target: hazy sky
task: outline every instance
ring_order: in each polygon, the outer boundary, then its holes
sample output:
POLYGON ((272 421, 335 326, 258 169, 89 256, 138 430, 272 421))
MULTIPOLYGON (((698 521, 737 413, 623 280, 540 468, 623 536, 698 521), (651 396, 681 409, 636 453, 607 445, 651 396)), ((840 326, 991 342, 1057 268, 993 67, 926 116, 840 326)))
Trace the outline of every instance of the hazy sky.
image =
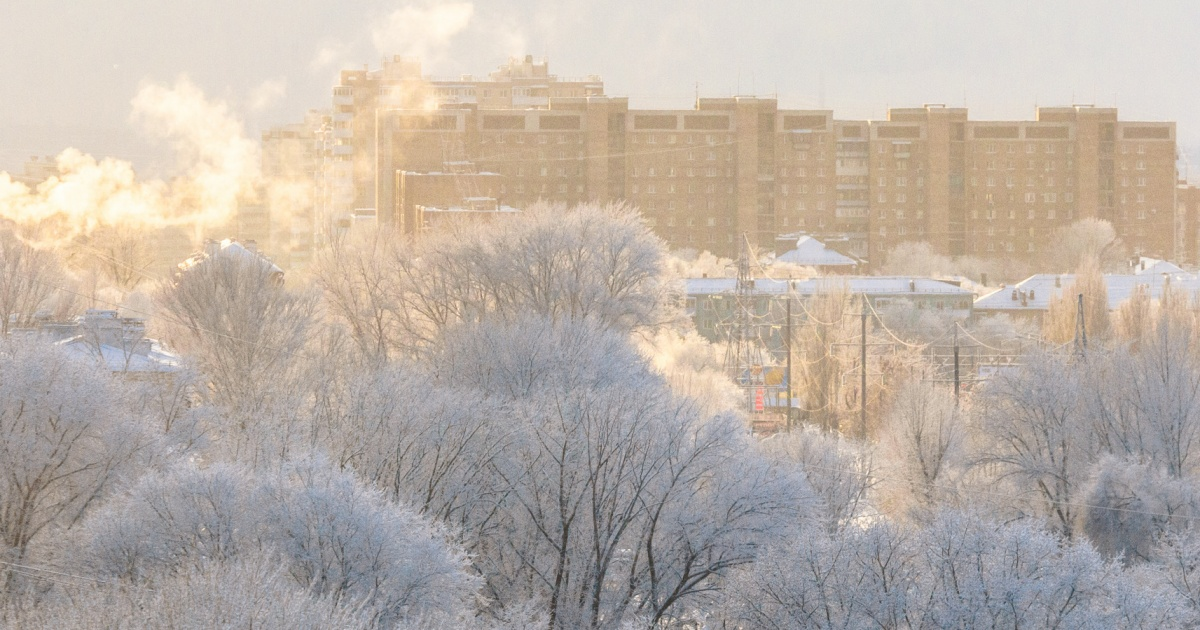
POLYGON ((167 83, 184 73, 211 97, 223 99, 245 120, 248 133, 300 118, 306 109, 329 106, 329 90, 340 67, 368 65, 375 69, 384 53, 422 53, 427 72, 438 76, 485 75, 514 53, 549 57, 552 72, 563 76, 602 75, 609 95, 629 95, 634 107, 689 107, 699 84, 700 95, 777 94, 783 107, 827 107, 843 118, 883 118, 888 107, 940 103, 969 106, 972 118, 1032 119, 1034 106, 1085 103, 1120 107, 1122 119, 1177 120, 1181 144, 1200 173, 1200 6, 1196 0, 1010 0, 998 3, 966 0, 714 0, 489 0, 445 2, 402 2, 378 0, 73 0, 64 4, 37 0, 1 0, 0 13, 0 170, 17 170, 30 154, 55 154, 67 146, 127 158, 144 170, 162 170, 169 151, 152 143, 129 122, 130 100, 144 81, 167 83))

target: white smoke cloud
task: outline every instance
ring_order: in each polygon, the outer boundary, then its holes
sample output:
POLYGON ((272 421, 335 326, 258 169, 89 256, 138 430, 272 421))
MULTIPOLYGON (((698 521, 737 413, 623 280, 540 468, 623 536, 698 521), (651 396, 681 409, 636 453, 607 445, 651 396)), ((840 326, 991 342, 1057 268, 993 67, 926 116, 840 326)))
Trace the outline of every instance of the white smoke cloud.
POLYGON ((250 111, 257 113, 262 112, 280 101, 286 96, 287 90, 287 81, 284 77, 265 81, 258 86, 251 92, 248 103, 250 111))
POLYGON ((260 177, 258 146, 244 136, 242 125, 223 102, 207 99, 200 89, 182 76, 171 86, 149 83, 142 86, 132 101, 132 119, 156 137, 173 143, 184 173, 170 181, 138 179, 130 162, 109 158, 98 159, 72 148, 63 151, 56 159, 57 173, 34 188, 13 180, 8 173, 0 172, 0 221, 15 224, 27 237, 49 246, 63 245, 80 236, 89 236, 100 228, 151 230, 184 226, 195 232, 228 223, 234 216, 240 199, 251 196, 260 177))
POLYGON ((469 2, 445 2, 435 4, 409 5, 393 11, 372 29, 372 41, 378 53, 385 54, 397 54, 418 57, 426 61, 436 59, 444 52, 452 38, 467 28, 474 13, 474 5, 469 2))

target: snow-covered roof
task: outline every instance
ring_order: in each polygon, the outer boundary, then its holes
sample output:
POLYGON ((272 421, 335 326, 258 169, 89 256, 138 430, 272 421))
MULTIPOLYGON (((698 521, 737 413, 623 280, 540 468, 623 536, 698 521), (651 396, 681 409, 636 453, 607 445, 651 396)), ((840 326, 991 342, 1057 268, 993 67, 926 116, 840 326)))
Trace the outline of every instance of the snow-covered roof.
MULTIPOLYGON (((1060 296, 1071 287, 1075 278, 1074 274, 1037 274, 1015 285, 1000 289, 976 299, 974 309, 983 311, 1024 312, 1048 311, 1050 299, 1060 296)), ((1132 295, 1136 286, 1146 286, 1152 299, 1159 299, 1167 285, 1176 290, 1181 290, 1194 299, 1200 292, 1200 277, 1186 273, 1171 273, 1154 275, 1144 274, 1105 274, 1109 310, 1115 310, 1132 295)))
MULTIPOLYGON (((971 291, 947 282, 926 278, 899 276, 838 276, 798 280, 755 279, 755 292, 763 294, 783 295, 790 292, 800 295, 810 295, 844 289, 853 294, 882 295, 925 295, 932 294, 967 297, 974 296, 971 291)), ((733 278, 694 278, 685 280, 686 292, 689 296, 725 294, 732 294, 736 292, 737 279, 733 278)))
POLYGON ((776 261, 789 263, 804 266, 820 267, 837 266, 856 266, 858 261, 828 248, 821 242, 807 235, 798 237, 795 248, 777 257, 776 261))
POLYGON ((182 363, 179 356, 167 351, 155 340, 143 339, 145 343, 137 344, 131 348, 126 348, 105 344, 97 346, 88 341, 82 335, 56 342, 71 355, 83 360, 98 361, 107 369, 113 372, 130 373, 171 373, 180 371, 182 363))
POLYGON ((269 270, 272 275, 278 274, 280 276, 284 275, 284 271, 254 247, 248 247, 233 239, 225 239, 219 242, 211 241, 206 243, 204 250, 193 255, 178 266, 181 273, 198 265, 211 258, 219 256, 255 262, 261 264, 269 265, 269 270))
POLYGON ((1153 275, 1186 273, 1182 268, 1168 261, 1144 257, 1139 257, 1132 268, 1135 275, 1153 275))

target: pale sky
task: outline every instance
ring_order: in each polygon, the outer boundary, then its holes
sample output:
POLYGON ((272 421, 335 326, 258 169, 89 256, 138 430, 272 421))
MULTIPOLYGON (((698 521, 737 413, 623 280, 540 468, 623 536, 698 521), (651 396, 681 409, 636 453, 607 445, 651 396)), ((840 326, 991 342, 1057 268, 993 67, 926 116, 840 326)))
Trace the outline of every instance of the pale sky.
POLYGON ((632 107, 690 107, 698 85, 701 96, 777 95, 783 108, 826 107, 842 118, 883 118, 888 107, 939 103, 970 107, 972 119, 1032 119, 1034 106, 1085 103, 1119 107, 1124 120, 1176 120, 1181 145, 1195 165, 1191 179, 1200 180, 1200 7, 1196 0, 1018 0, 978 2, 970 0, 638 0, 490 0, 439 2, 292 0, 78 0, 54 4, 39 0, 2 0, 0 18, 0 170, 18 170, 29 155, 52 155, 71 145, 99 156, 124 157, 146 172, 168 170, 170 151, 151 142, 129 120, 131 100, 143 82, 169 83, 185 74, 211 97, 224 100, 243 119, 252 138, 266 126, 298 120, 307 109, 330 106, 329 92, 339 67, 377 66, 384 53, 423 53, 427 73, 438 76, 485 75, 514 53, 549 57, 551 72, 563 76, 602 75, 609 95, 630 97, 632 107))

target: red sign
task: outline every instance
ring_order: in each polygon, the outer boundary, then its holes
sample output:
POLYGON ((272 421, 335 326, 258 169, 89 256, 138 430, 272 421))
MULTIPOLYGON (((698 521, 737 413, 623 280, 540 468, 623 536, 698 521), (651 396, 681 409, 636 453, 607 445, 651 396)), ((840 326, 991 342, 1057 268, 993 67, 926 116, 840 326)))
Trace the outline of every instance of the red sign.
POLYGON ((760 412, 764 411, 764 394, 763 389, 759 388, 755 390, 754 409, 756 412, 760 412))

